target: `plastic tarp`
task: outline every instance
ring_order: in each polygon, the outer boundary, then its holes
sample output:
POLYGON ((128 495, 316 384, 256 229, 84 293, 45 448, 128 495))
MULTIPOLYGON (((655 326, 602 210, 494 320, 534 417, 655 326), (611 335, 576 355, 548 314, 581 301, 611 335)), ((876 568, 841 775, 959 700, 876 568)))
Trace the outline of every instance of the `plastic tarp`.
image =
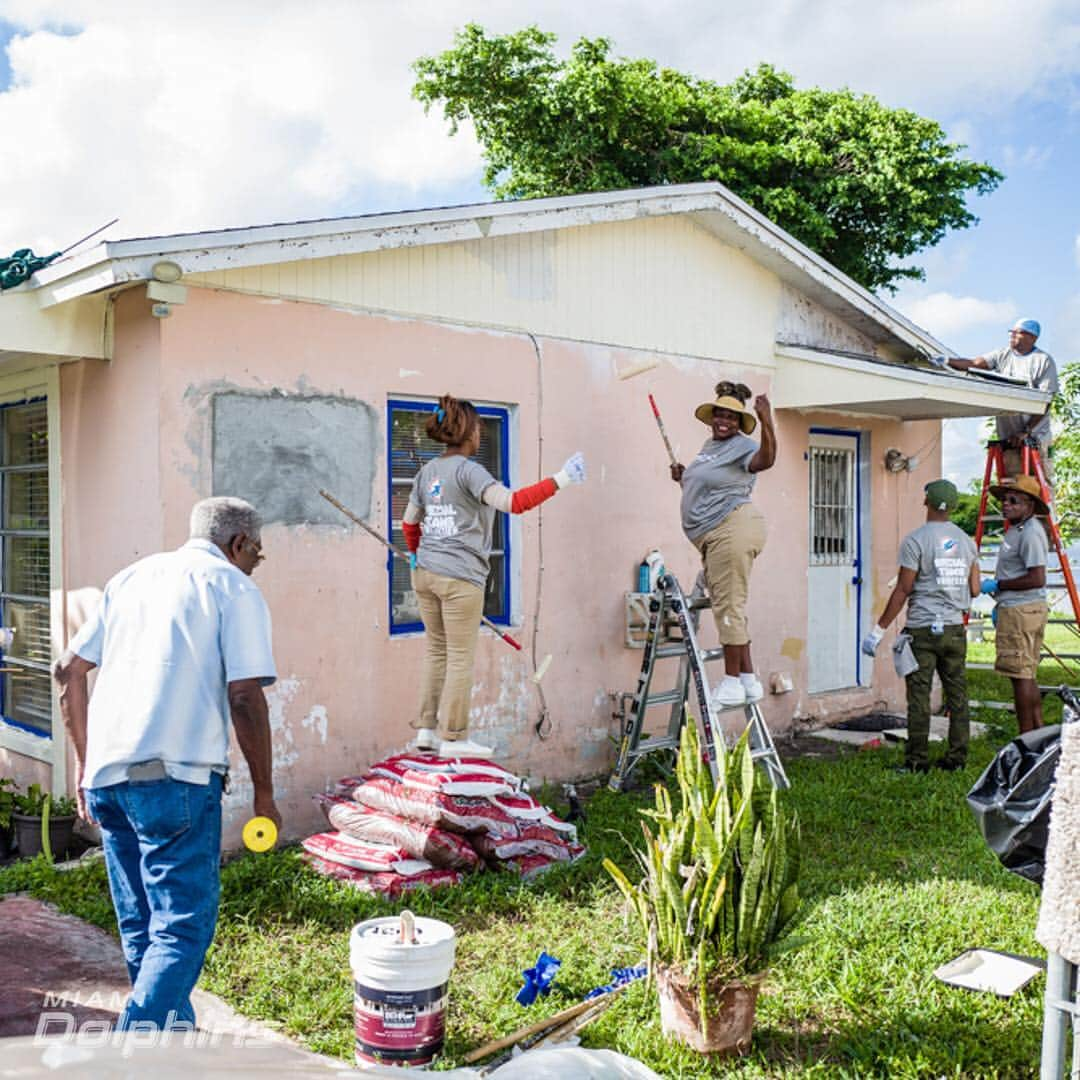
POLYGON ((1050 726, 1020 735, 1000 750, 968 794, 967 799, 987 844, 1007 869, 1031 881, 1042 884, 1051 804, 1060 752, 1060 726, 1050 726))

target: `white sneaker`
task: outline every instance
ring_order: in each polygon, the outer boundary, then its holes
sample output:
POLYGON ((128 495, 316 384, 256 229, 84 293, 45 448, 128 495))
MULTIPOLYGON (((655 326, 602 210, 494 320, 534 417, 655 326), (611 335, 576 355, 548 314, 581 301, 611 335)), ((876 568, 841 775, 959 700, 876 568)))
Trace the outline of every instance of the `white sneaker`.
POLYGON ((745 699, 747 703, 751 703, 759 701, 764 697, 764 689, 762 684, 754 673, 740 675, 740 680, 745 692, 745 699))
POLYGON ((423 752, 435 752, 439 749, 440 741, 434 729, 418 729, 410 748, 423 752))
POLYGON ((744 705, 747 699, 746 689, 738 678, 725 676, 720 683, 713 688, 711 698, 714 709, 720 709, 736 707, 744 705))
POLYGON ((440 757, 448 759, 477 758, 488 759, 494 756, 493 748, 479 744, 467 739, 460 740, 444 740, 439 743, 438 752, 440 757))

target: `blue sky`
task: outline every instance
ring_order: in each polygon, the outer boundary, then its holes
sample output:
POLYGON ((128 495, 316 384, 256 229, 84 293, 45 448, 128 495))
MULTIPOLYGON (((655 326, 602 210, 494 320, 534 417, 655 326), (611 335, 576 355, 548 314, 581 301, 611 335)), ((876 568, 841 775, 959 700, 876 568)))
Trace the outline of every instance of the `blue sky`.
MULTIPOLYGON (((612 37, 619 55, 652 57, 669 66, 723 81, 764 60, 792 72, 799 85, 848 86, 937 119, 951 136, 1007 175, 997 192, 971 202, 981 224, 954 234, 913 261, 927 269, 927 282, 904 286, 891 302, 965 356, 1005 344, 1007 325, 1020 314, 1043 322, 1042 345, 1062 364, 1080 358, 1080 201, 1074 194, 1080 174, 1080 4, 1075 0, 981 0, 885 0, 871 8, 851 0, 726 0, 599 0, 575 10, 555 0, 409 0, 307 0, 303 6, 289 0, 191 0, 162 18, 159 7, 122 0, 0 0, 0 116, 7 159, 0 173, 0 246, 55 250, 117 215, 122 220, 107 235, 119 237, 483 200, 477 148, 468 130, 452 140, 438 116, 426 117, 410 96, 412 59, 450 46, 454 30, 469 20, 503 32, 534 23, 558 33, 564 50, 580 35, 612 37)), ((946 472, 963 484, 982 469, 977 420, 946 425, 946 472)))

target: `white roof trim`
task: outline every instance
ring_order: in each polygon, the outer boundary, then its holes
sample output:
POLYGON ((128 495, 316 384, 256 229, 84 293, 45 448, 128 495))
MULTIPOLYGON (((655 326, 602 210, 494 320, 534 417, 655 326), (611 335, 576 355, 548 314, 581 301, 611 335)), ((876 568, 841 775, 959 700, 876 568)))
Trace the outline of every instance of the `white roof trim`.
POLYGON ((469 240, 675 214, 719 214, 746 236, 747 255, 768 261, 778 273, 796 287, 830 295, 839 309, 849 309, 879 327, 883 336, 912 348, 918 345, 935 352, 948 352, 941 343, 719 184, 710 182, 517 201, 497 202, 105 242, 40 270, 32 279, 44 308, 83 294, 150 278, 153 263, 164 258, 177 263, 186 274, 246 267, 404 247, 469 240))
POLYGON ((987 380, 962 372, 945 372, 880 360, 859 359, 795 346, 776 347, 777 367, 771 397, 776 408, 828 411, 835 408, 877 415, 890 415, 886 403, 896 407, 892 415, 908 419, 925 419, 1017 413, 1033 415, 1044 412, 1051 397, 1049 392, 987 380), (796 361, 790 369, 782 361, 796 361))

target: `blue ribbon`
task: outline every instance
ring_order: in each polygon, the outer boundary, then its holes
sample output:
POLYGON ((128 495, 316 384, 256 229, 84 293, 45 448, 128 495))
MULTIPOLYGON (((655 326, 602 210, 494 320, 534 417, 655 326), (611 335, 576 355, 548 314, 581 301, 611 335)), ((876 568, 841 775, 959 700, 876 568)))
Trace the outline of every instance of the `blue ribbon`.
POLYGON ((612 969, 612 983, 593 989, 585 996, 585 1000, 600 996, 613 991, 623 985, 646 977, 648 969, 646 965, 636 967, 616 968, 612 969))

